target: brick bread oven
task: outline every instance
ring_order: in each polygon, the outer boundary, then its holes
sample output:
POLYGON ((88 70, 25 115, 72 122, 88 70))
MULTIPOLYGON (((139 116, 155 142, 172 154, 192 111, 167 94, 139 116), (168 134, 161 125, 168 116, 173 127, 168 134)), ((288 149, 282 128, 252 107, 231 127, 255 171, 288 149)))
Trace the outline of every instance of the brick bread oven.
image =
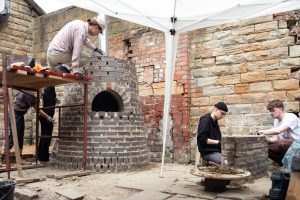
MULTIPOLYGON (((87 169, 97 171, 119 171, 131 169, 143 166, 149 162, 146 140, 146 134, 143 121, 137 83, 137 79, 135 66, 130 62, 107 57, 98 58, 94 57, 86 68, 88 74, 93 77, 88 86, 88 108, 87 131, 87 169)), ((58 168, 75 169, 82 169, 82 145, 83 123, 83 107, 70 107, 62 110, 60 138, 57 147, 57 152, 55 157, 58 168)), ((71 84, 65 87, 64 101, 63 105, 83 104, 83 85, 77 84, 71 84)))
POLYGON ((265 136, 261 136, 251 135, 247 136, 235 135, 230 136, 222 136, 222 163, 229 167, 234 167, 238 168, 245 169, 251 172, 251 178, 257 178, 266 175, 267 171, 268 155, 268 151, 267 144, 265 136))

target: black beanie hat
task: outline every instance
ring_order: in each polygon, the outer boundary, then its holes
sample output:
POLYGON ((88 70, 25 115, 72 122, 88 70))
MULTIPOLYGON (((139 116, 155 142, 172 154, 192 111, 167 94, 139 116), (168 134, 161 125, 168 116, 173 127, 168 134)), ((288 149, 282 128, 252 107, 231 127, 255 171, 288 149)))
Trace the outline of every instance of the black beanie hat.
POLYGON ((217 102, 219 103, 215 104, 215 107, 223 111, 228 112, 228 110, 227 105, 223 102, 217 102))

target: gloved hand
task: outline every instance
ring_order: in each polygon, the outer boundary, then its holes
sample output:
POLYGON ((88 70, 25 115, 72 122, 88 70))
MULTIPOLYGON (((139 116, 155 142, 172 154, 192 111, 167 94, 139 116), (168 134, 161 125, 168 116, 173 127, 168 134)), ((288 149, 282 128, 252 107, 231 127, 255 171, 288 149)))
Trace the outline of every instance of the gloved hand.
POLYGON ((102 55, 104 55, 104 53, 101 49, 95 48, 94 51, 99 54, 102 55))
POLYGON ((53 118, 49 116, 46 117, 46 118, 48 122, 53 123, 53 118))
POLYGON ((64 73, 71 73, 71 69, 70 71, 65 65, 61 64, 59 64, 57 68, 58 68, 59 72, 64 73))
POLYGON ((83 80, 85 77, 86 76, 82 73, 77 72, 73 74, 76 75, 78 77, 79 77, 80 80, 83 80))
POLYGON ((221 142, 220 140, 217 144, 217 147, 221 147, 221 142))

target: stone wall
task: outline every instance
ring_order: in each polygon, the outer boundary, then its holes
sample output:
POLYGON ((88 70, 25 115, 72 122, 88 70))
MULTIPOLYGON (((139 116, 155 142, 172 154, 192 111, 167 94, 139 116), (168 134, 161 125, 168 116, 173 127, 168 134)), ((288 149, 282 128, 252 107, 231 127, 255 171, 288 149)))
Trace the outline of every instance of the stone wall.
MULTIPOLYGON (((23 0, 16 0, 9 2, 10 6, 11 13, 7 19, 7 22, 1 23, 0 28, 0 70, 2 70, 2 52, 9 54, 14 54, 21 55, 32 56, 33 46, 33 39, 32 32, 33 26, 32 22, 38 15, 34 10, 30 9, 27 3, 23 0)), ((4 129, 3 118, 3 109, 2 88, 0 88, 0 137, 4 136, 4 132, 3 127, 4 129)), ((32 112, 29 112, 25 119, 26 121, 26 131, 27 135, 32 134, 32 112)), ((0 19, 3 20, 3 18, 0 19)))
POLYGON ((196 97, 191 92, 191 106, 190 110, 191 130, 195 134, 200 114, 201 115, 205 114, 217 101, 223 101, 227 103, 229 108, 229 112, 222 124, 222 131, 224 135, 239 134, 243 135, 257 130, 271 127, 273 121, 269 113, 266 108, 267 102, 273 99, 281 99, 285 102, 286 111, 299 113, 299 103, 295 98, 300 96, 299 81, 300 57, 298 36, 291 35, 291 30, 299 21, 299 12, 295 11, 278 15, 271 15, 243 21, 199 30, 192 32, 191 39, 191 61, 190 65, 192 78, 195 82, 201 91, 201 95, 196 97))
MULTIPOLYGON (((193 160, 196 143, 195 137, 200 116, 212 110, 214 104, 219 101, 223 101, 228 104, 229 112, 225 119, 219 122, 224 135, 238 134, 243 135, 256 130, 272 127, 272 120, 266 106, 268 101, 279 98, 283 100, 287 111, 299 113, 299 102, 295 99, 300 96, 299 83, 300 53, 299 45, 299 11, 276 14, 252 19, 193 31, 180 36, 181 45, 179 45, 175 72, 173 93, 171 108, 177 111, 171 113, 171 120, 177 119, 178 126, 171 125, 171 133, 167 143, 169 148, 168 156, 176 161, 193 160), (180 146, 177 150, 178 154, 176 154, 176 146, 180 146)), ((159 125, 162 117, 164 82, 164 68, 165 64, 164 39, 163 33, 127 22, 110 18, 109 27, 109 55, 121 58, 131 59, 136 64, 139 81, 140 93, 142 100, 145 123, 149 130, 148 134, 149 144, 154 158, 159 157, 161 150, 161 135, 159 125)))
POLYGON ((268 151, 267 144, 265 136, 239 136, 234 135, 230 136, 226 136, 222 137, 222 162, 225 166, 238 168, 245 169, 251 172, 251 178, 261 177, 267 174, 268 155, 268 151))
MULTIPOLYGON (((74 7, 70 7, 53 12, 39 17, 35 12, 31 10, 26 2, 22 0, 19 0, 11 2, 11 14, 8 19, 8 26, 0 26, 0 61, 3 59, 1 53, 3 51, 11 54, 24 55, 34 57, 36 61, 46 66, 46 53, 49 43, 58 31, 68 22, 75 19, 79 19, 86 21, 87 19, 96 15, 97 13, 74 7)), ((31 109, 25 117, 26 121, 25 126, 26 126, 25 135, 25 143, 30 143, 35 141, 33 137, 35 133, 35 112, 31 109)), ((1 121, 0 125, 1 135, 3 130, 3 105, 1 102, 0 107, 0 117, 1 121)), ((64 92, 64 87, 57 87, 56 91, 60 100, 64 92)), ((99 45, 98 38, 90 38, 95 45, 99 45)), ((55 127, 53 132, 57 133, 57 127, 55 127)), ((2 88, 0 91, 0 95, 2 95, 2 88)), ((2 63, 0 62, 0 66, 2 67, 2 63)), ((55 116, 57 119, 57 111, 55 116)))
MULTIPOLYGON (((36 12, 29 8, 28 4, 23 0, 16 0, 11 2, 10 3, 10 10, 11 12, 8 18, 8 22, 1 23, 0 30, 0 60, 2 60, 2 56, 1 52, 5 52, 11 54, 23 55, 32 56, 33 44, 33 40, 32 31, 33 27, 32 20, 38 16, 36 12)), ((2 62, 0 62, 1 68, 2 66, 2 62)))
MULTIPOLYGON (((198 121, 201 115, 212 110, 213 105, 218 101, 225 101, 229 106, 229 114, 220 123, 223 135, 239 134, 243 135, 261 128, 266 128, 272 126, 272 120, 269 113, 265 108, 268 101, 277 98, 282 99, 285 103, 287 111, 299 112, 299 100, 294 100, 300 96, 299 83, 300 53, 300 42, 299 11, 294 11, 247 20, 198 30, 181 35, 179 43, 173 86, 170 132, 167 143, 167 157, 179 162, 187 162, 195 158, 192 154, 196 145, 195 138, 198 121)), ((139 87, 145 124, 147 128, 148 143, 154 159, 159 159, 161 155, 162 139, 161 127, 164 92, 165 54, 164 33, 113 18, 109 18, 108 32, 109 36, 109 56, 118 58, 131 60, 136 66, 139 87)), ((46 50, 49 43, 57 31, 68 21, 75 19, 85 20, 96 14, 79 8, 68 8, 40 17, 32 21, 37 15, 21 0, 11 2, 12 13, 7 27, 0 27, 0 50, 22 55, 34 56, 41 64, 46 64, 46 50)), ((59 96, 63 93, 63 89, 57 89, 59 96)), ((1 122, 0 128, 4 127, 1 122)), ((30 132, 27 127, 26 133, 30 132)), ((99 40, 95 39, 95 43, 99 40)))
MULTIPOLYGON (((162 147, 162 124, 165 82, 165 46, 164 33, 113 18, 109 18, 108 43, 109 55, 118 58, 128 59, 135 63, 137 70, 139 89, 139 93, 141 97, 145 126, 147 127, 148 145, 150 147, 153 160, 160 160, 162 147)), ((179 162, 188 162, 190 159, 190 146, 189 142, 190 134, 189 130, 188 109, 190 103, 189 98, 189 79, 190 79, 188 63, 189 51, 188 52, 189 42, 189 34, 184 34, 180 36, 179 41, 173 85, 173 90, 171 103, 170 120, 170 131, 167 137, 167 157, 179 162)))

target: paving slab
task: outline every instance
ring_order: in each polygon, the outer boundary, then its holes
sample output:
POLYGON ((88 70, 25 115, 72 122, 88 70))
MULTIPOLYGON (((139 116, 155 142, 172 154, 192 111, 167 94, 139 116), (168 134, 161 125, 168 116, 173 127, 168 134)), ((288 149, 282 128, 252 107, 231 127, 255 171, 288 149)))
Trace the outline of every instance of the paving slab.
POLYGON ((205 188, 197 184, 192 184, 185 182, 180 182, 174 185, 173 185, 166 190, 162 191, 167 193, 184 195, 201 199, 215 199, 218 193, 207 192, 203 190, 205 188))
POLYGON ((29 200, 36 199, 38 198, 38 194, 36 192, 26 188, 16 188, 14 194, 14 196, 20 200, 29 200))
MULTIPOLYGON (((160 177, 160 163, 150 163, 149 166, 133 171, 110 173, 96 173, 88 176, 80 177, 75 179, 71 178, 67 178, 58 180, 49 178, 45 181, 27 184, 23 186, 16 185, 17 188, 27 188, 37 192, 39 200, 44 200, 65 198, 55 192, 61 190, 72 189, 72 194, 76 191, 81 194, 85 194, 84 199, 91 200, 113 200, 129 198, 140 200, 153 200, 152 196, 158 198, 167 196, 166 200, 178 199, 187 200, 200 199, 198 200, 223 199, 228 199, 237 198, 241 199, 254 200, 255 196, 251 196, 250 193, 256 195, 264 194, 268 193, 272 183, 269 177, 264 177, 258 180, 254 180, 253 183, 246 183, 239 187, 230 188, 222 193, 208 192, 204 191, 204 187, 199 184, 202 178, 190 174, 190 170, 195 166, 191 165, 166 164, 163 178, 160 177), (141 196, 149 195, 145 198, 138 198, 141 196)), ((63 175, 72 171, 48 167, 44 168, 24 170, 24 176, 30 176, 28 175, 43 177, 49 174, 63 175)), ((11 172, 12 178, 17 176, 17 172, 11 172)))
POLYGON ((61 195, 69 199, 74 200, 80 200, 84 198, 84 195, 80 193, 77 190, 69 188, 67 189, 57 190, 56 193, 61 195))
POLYGON ((141 199, 162 200, 167 199, 171 196, 172 196, 171 194, 167 194, 155 191, 142 191, 140 192, 128 197, 122 198, 124 200, 143 200, 141 199))
POLYGON ((196 197, 192 197, 185 195, 180 195, 182 194, 178 195, 174 195, 166 200, 198 200, 200 199, 196 197))

